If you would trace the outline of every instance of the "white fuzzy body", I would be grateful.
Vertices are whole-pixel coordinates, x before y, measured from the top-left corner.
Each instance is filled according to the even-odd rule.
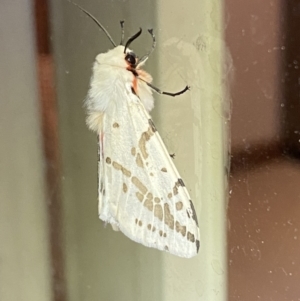
[[[118,46],[106,53],[98,55],[94,64],[91,85],[86,102],[88,114],[87,125],[99,135],[99,160],[98,164],[99,178],[99,217],[104,221],[112,224],[113,228],[118,228],[131,239],[144,245],[166,251],[182,257],[191,257],[197,254],[199,247],[199,232],[196,214],[188,193],[148,113],[153,107],[153,101],[152,92],[145,82],[139,78],[151,83],[151,76],[141,70],[137,69],[138,77],[128,70],[128,64],[124,59],[124,46]]]

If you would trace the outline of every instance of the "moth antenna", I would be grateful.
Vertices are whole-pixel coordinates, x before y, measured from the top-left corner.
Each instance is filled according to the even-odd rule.
[[[152,46],[149,52],[140,59],[138,64],[137,67],[142,64],[147,60],[154,50],[156,45],[156,40],[155,36],[153,32],[153,29],[148,29],[148,32],[151,34],[152,38]]]
[[[178,92],[174,93],[168,92],[163,91],[156,87],[139,77],[139,79],[146,83],[150,88],[157,92],[157,93],[166,95],[174,97],[182,94],[189,90],[190,88],[191,87],[187,86],[182,90]]]
[[[93,20],[100,28],[106,35],[110,41],[113,45],[115,47],[117,46],[108,32],[104,27],[94,16],[79,5],[78,4],[73,2],[69,0],[66,0],[76,6],[83,12]]]
[[[121,40],[120,45],[123,45],[124,41],[124,22],[125,22],[123,19],[121,22],[120,20],[121,30]]]
[[[130,37],[126,43],[124,50],[124,53],[126,53],[126,50],[135,39],[139,37],[142,32],[142,28],[140,28],[140,30],[135,34],[131,37]]]

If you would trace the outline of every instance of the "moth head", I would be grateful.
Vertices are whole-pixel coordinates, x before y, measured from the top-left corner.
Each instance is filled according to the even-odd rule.
[[[136,68],[136,67],[138,60],[138,59],[135,53],[128,49],[128,50],[125,54],[125,60],[129,65],[132,68]]]

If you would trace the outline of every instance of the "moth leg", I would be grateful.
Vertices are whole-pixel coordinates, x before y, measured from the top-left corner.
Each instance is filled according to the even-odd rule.
[[[124,20],[122,20],[120,21],[121,29],[121,40],[120,45],[123,45],[124,41]]]
[[[190,88],[191,87],[187,86],[182,90],[178,92],[174,93],[168,92],[163,91],[156,87],[144,80],[140,77],[138,78],[143,81],[152,89],[157,92],[157,93],[166,95],[174,97],[182,94],[189,90]]]
[[[138,64],[137,67],[137,69],[140,65],[144,64],[149,57],[152,53],[154,50],[156,45],[156,41],[155,36],[153,32],[153,29],[148,29],[148,32],[151,34],[152,38],[152,46],[149,52],[140,59]]]

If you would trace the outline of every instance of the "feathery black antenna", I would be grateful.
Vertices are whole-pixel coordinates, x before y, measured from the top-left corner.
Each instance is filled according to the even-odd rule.
[[[130,37],[126,43],[124,50],[124,53],[126,53],[126,50],[133,41],[138,37],[139,37],[142,32],[142,31],[141,27],[138,32],[131,37]]]

